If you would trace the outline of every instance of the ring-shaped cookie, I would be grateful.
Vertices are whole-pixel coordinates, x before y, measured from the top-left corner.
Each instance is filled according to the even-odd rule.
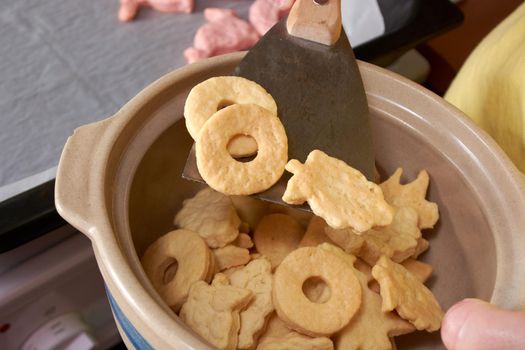
[[[277,114],[277,106],[273,98],[263,87],[256,83],[245,78],[234,76],[221,76],[219,77],[213,77],[202,82],[195,86],[190,92],[185,102],[184,111],[185,120],[188,131],[194,140],[197,140],[199,132],[207,120],[216,112],[220,109],[228,105],[235,104],[257,104],[267,109],[274,114]],[[233,138],[228,146],[229,153],[234,157],[250,156],[257,153],[257,143],[252,138],[241,135]]]
[[[329,336],[347,325],[360,306],[362,293],[359,281],[355,274],[345,261],[333,253],[317,247],[302,247],[289,254],[276,269],[274,276],[274,287],[272,293],[272,298],[278,315],[290,328],[311,336]],[[303,283],[311,277],[321,278],[329,287],[331,292],[329,299],[323,303],[316,303],[309,300],[303,292]]]
[[[148,247],[141,260],[142,265],[146,274],[161,297],[173,310],[177,312],[185,301],[188,295],[189,289],[194,282],[200,280],[205,280],[209,281],[212,276],[210,272],[213,257],[212,253],[204,241],[198,234],[188,230],[180,229],[170,232],[160,237],[152,244]],[[176,260],[176,270],[174,275],[169,281],[165,281],[166,277],[166,271]]]
[[[287,137],[283,126],[279,118],[265,108],[252,104],[244,105],[231,105],[217,112],[205,123],[200,132],[196,144],[196,152],[197,166],[201,176],[207,183],[211,187],[217,191],[229,195],[248,195],[264,191],[276,183],[283,174],[288,155]],[[228,153],[227,144],[235,135],[251,135],[258,143],[258,152],[255,158],[248,162],[240,162],[236,160]]]

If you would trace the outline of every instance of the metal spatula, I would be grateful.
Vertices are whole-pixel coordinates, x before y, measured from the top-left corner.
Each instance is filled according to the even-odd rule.
[[[342,160],[363,173],[369,180],[373,180],[374,160],[372,138],[367,101],[362,81],[352,49],[345,34],[341,29],[340,0],[297,0],[290,12],[288,18],[279,22],[249,51],[235,70],[235,74],[257,82],[271,94],[277,103],[279,116],[285,128],[288,137],[289,159],[297,159],[303,162],[312,150],[319,149],[331,156]],[[285,173],[278,183],[268,190],[254,195],[261,199],[284,205],[281,198],[291,174]],[[183,173],[184,178],[196,181],[204,182],[199,174],[196,163],[194,148],[192,148]]]

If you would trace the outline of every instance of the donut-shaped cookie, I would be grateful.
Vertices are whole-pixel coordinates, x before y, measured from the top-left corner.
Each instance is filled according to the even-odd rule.
[[[227,107],[217,112],[205,123],[200,132],[196,144],[196,156],[198,169],[202,177],[210,187],[224,194],[231,195],[248,195],[264,191],[276,183],[283,174],[288,155],[287,137],[283,126],[279,118],[264,108],[253,104],[235,104]],[[257,141],[258,151],[257,156],[249,162],[240,162],[236,160],[228,153],[227,144],[235,135],[250,135]]]
[[[276,269],[274,276],[274,288],[272,292],[272,299],[278,315],[289,327],[301,333],[313,336],[329,336],[346,326],[360,307],[362,293],[359,281],[355,274],[345,261],[333,253],[317,247],[302,247],[289,254]],[[330,287],[330,297],[325,303],[318,303],[308,300],[303,291],[303,283],[311,277],[321,278]]]
[[[210,270],[213,256],[210,250],[204,241],[198,234],[188,230],[180,229],[170,232],[160,237],[148,247],[141,260],[144,270],[146,274],[161,297],[174,311],[178,311],[187,298],[190,286],[196,281],[201,280],[207,280],[208,282],[211,277]]]
[[[220,76],[211,78],[195,86],[190,92],[187,98],[184,109],[184,113],[186,124],[188,131],[195,141],[197,140],[199,132],[204,124],[215,112],[224,107],[233,104],[255,104],[263,107],[269,110],[272,114],[277,114],[277,107],[275,102],[271,95],[260,85],[245,78],[233,76]],[[257,144],[252,138],[241,135],[233,139],[228,146],[229,153],[234,157],[249,156],[257,153]]]

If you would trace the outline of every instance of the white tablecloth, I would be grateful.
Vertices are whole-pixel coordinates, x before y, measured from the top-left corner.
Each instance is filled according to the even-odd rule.
[[[234,8],[246,20],[251,0],[196,0],[195,12],[191,14],[166,14],[142,8],[137,19],[130,23],[122,24],[117,21],[118,0],[0,0],[0,201],[54,177],[61,150],[67,138],[76,127],[105,118],[113,114],[132,97],[150,83],[166,73],[185,64],[182,51],[191,45],[195,31],[204,21],[201,11],[206,7]],[[362,23],[353,31],[352,36],[370,36],[370,31],[377,32],[375,19],[372,30]],[[352,0],[357,5],[363,6],[363,0]]]

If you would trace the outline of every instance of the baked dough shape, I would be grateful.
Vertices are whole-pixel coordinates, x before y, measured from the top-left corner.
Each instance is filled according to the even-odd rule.
[[[218,77],[213,77],[198,84],[191,90],[186,100],[184,108],[184,113],[186,125],[188,131],[194,140],[197,140],[199,132],[208,119],[215,113],[222,108],[234,104],[255,104],[265,108],[272,113],[277,115],[277,106],[273,98],[263,87],[256,83],[245,78],[234,76],[222,76]],[[228,146],[229,153],[234,157],[245,157],[257,153],[257,144],[253,138],[241,135],[234,138]]]
[[[361,305],[362,293],[360,283],[352,268],[334,253],[317,247],[302,247],[289,254],[276,269],[274,276],[274,286],[272,297],[277,314],[289,327],[301,333],[315,337],[332,335],[348,324]],[[330,297],[325,303],[317,303],[309,300],[303,291],[303,283],[311,277],[321,278],[330,287]]]
[[[170,232],[162,236],[149,246],[145,252],[141,260],[142,265],[146,274],[161,297],[176,313],[186,300],[190,288],[193,283],[200,280],[205,280],[209,281],[211,277],[210,270],[213,269],[213,257],[210,250],[203,239],[197,233],[184,229],[180,229]],[[174,276],[170,271],[175,270]]]
[[[205,123],[200,132],[196,144],[196,152],[197,166],[200,174],[210,187],[226,195],[248,195],[264,191],[277,182],[282,175],[288,158],[288,142],[284,127],[278,117],[264,108],[254,104],[236,104],[224,108],[217,112]],[[258,143],[258,154],[253,160],[246,162],[240,162],[236,160],[228,153],[227,146],[230,140],[237,135],[251,135]]]

